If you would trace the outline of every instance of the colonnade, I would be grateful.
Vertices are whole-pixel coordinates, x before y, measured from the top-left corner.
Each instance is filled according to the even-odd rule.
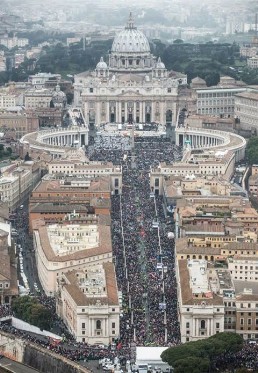
[[[81,137],[77,134],[71,134],[69,135],[63,135],[52,137],[48,137],[43,140],[44,143],[49,145],[62,146],[71,146],[75,144],[79,144],[77,145],[81,146]]]
[[[79,128],[78,127],[74,128],[71,128],[59,130],[45,131],[41,131],[38,133],[37,140],[38,141],[48,145],[59,146],[63,147],[66,146],[76,146],[80,147],[84,145],[88,145],[88,129],[87,127],[83,127]]]
[[[223,144],[223,140],[215,137],[211,137],[200,135],[183,135],[183,144],[187,143],[187,140],[191,146],[191,148],[204,148],[217,146]]]

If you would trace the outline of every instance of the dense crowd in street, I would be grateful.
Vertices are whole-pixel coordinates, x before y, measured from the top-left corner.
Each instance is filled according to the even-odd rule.
[[[174,241],[168,238],[168,234],[171,229],[167,226],[161,197],[157,196],[151,196],[149,173],[151,166],[157,166],[159,162],[173,162],[175,158],[180,156],[180,150],[167,139],[145,137],[136,139],[134,154],[130,150],[125,151],[121,144],[121,150],[110,148],[106,151],[100,143],[91,150],[91,159],[102,160],[108,160],[123,165],[123,187],[122,196],[113,196],[112,205],[112,224],[113,254],[115,259],[118,285],[123,295],[123,315],[121,321],[120,334],[122,346],[129,346],[133,341],[137,345],[169,345],[179,343],[179,329],[177,311],[177,298],[174,268]],[[159,221],[158,228],[153,228],[153,220]],[[126,145],[128,145],[128,139],[124,139]]]
[[[120,326],[120,339],[114,344],[107,346],[91,346],[84,342],[78,342],[70,335],[61,319],[55,314],[55,298],[43,295],[37,296],[38,301],[50,310],[53,315],[53,331],[62,336],[62,340],[57,340],[14,328],[10,322],[1,322],[0,330],[8,332],[18,337],[48,349],[74,361],[84,361],[107,358],[112,359],[116,357],[132,360],[134,347],[138,345],[163,346],[172,346],[180,343],[180,335],[177,310],[177,289],[175,276],[174,255],[174,237],[169,234],[173,229],[173,225],[169,224],[162,198],[151,190],[149,177],[150,167],[156,166],[161,162],[171,163],[181,158],[181,149],[172,144],[168,139],[148,137],[135,139],[134,149],[131,149],[131,139],[121,137],[115,140],[104,136],[99,136],[97,142],[88,148],[88,155],[91,160],[110,161],[116,164],[122,165],[123,179],[122,195],[112,195],[112,234],[113,256],[117,274],[118,288],[122,294],[122,308]],[[245,343],[243,349],[235,354],[226,353],[217,361],[213,361],[216,368],[223,370],[230,365],[234,367],[242,366],[251,369],[258,369],[258,345]],[[16,222],[16,227],[20,235],[18,240],[22,242],[26,241],[25,233],[28,228],[25,216],[26,212],[22,211]],[[10,306],[2,305],[0,309],[0,319],[13,314]]]

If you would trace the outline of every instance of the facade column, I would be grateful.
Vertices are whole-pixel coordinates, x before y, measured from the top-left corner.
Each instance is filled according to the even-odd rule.
[[[90,122],[89,121],[89,116],[88,112],[89,110],[88,106],[88,102],[84,102],[84,105],[82,105],[82,108],[84,116],[86,120],[86,123]]]
[[[106,104],[106,122],[109,123],[110,122],[109,111],[109,100]]]
[[[119,122],[118,117],[119,117],[118,110],[118,101],[116,101],[115,106],[115,122]]]
[[[142,117],[142,108],[143,104],[141,100],[139,103],[139,122],[142,123],[143,122]]]
[[[142,122],[145,123],[145,115],[146,105],[145,101],[143,101],[142,110]]]
[[[157,103],[152,101],[151,104],[151,122],[154,122],[155,120],[155,116],[156,109],[155,104]]]
[[[135,102],[134,100],[133,105],[133,121],[136,122],[137,112],[136,100]]]
[[[119,114],[118,122],[121,123],[122,121],[122,108],[121,101],[119,101],[118,104],[118,114],[119,112],[118,116]]]
[[[125,110],[124,111],[125,123],[127,123],[128,119],[128,105],[126,100],[125,102]]]
[[[165,109],[165,105],[164,101],[162,101],[160,102],[159,113],[159,122],[164,125],[165,123],[164,119]]]
[[[97,127],[99,126],[101,121],[101,116],[100,103],[98,100],[95,104],[95,126]],[[86,121],[87,123],[87,120]]]
[[[108,321],[106,317],[105,320],[105,336],[108,336]]]

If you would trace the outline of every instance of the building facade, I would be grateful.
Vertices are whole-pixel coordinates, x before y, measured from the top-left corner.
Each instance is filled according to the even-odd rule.
[[[23,136],[31,132],[37,131],[39,128],[39,119],[37,114],[32,111],[28,110],[18,110],[10,112],[8,111],[0,112],[0,127],[1,131],[11,130],[15,130],[16,138],[19,139]]]
[[[134,121],[135,123],[155,122],[163,124],[170,124],[175,123],[178,109],[178,86],[187,84],[187,77],[182,74],[175,75],[166,70],[164,63],[159,59],[157,60],[150,52],[150,47],[146,36],[135,27],[131,15],[130,16],[127,25],[114,39],[110,55],[108,64],[101,58],[94,72],[86,72],[75,75],[74,92],[74,101],[76,106],[82,107],[86,121],[97,126],[102,123],[112,122],[121,123]]]
[[[70,270],[77,269],[83,269],[87,266],[93,266],[100,263],[112,261],[112,248],[111,241],[110,226],[106,225],[88,224],[75,224],[71,221],[64,221],[64,224],[54,224],[46,226],[38,226],[33,232],[34,245],[36,257],[36,262],[39,275],[39,279],[44,290],[47,295],[52,296],[56,295],[58,280],[62,278],[62,274]]]
[[[258,56],[254,56],[252,57],[247,59],[247,66],[253,69],[257,69],[258,67]]]
[[[244,92],[246,89],[242,87],[232,87],[228,88],[224,87],[209,87],[211,88],[199,89],[196,90],[197,100],[197,114],[206,114],[220,116],[224,116],[229,117],[234,116],[235,102],[235,96],[237,93]]]
[[[258,127],[258,123],[257,119],[258,115],[258,91],[249,91],[238,93],[235,97],[235,116],[238,120],[239,129],[247,131],[251,131],[253,134],[257,134]]]
[[[209,278],[210,278],[212,274],[207,267],[207,261],[195,260],[188,261],[179,259],[177,269],[178,293],[179,315],[181,334],[181,342],[194,341],[200,339],[207,338],[217,333],[224,331],[224,308],[223,297],[216,294],[212,289]]]
[[[107,345],[119,337],[119,327],[120,309],[118,296],[118,292],[114,267],[113,263],[104,263],[101,265],[96,265],[93,267],[88,267],[83,270],[71,271],[63,275],[59,287],[59,297],[57,303],[57,312],[67,326],[68,329],[78,342],[85,342],[91,344],[103,344]]]
[[[33,162],[29,161],[19,165],[12,165],[5,168],[2,172],[0,179],[0,194],[1,200],[7,203],[10,210],[12,210],[16,208],[27,199],[29,195],[33,188],[40,179],[40,172],[39,165]]]

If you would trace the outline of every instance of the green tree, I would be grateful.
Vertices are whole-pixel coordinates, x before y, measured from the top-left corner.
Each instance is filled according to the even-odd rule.
[[[205,80],[208,87],[210,86],[214,86],[218,84],[220,80],[220,74],[217,72],[211,72],[205,76]]]
[[[49,310],[41,304],[40,304],[36,298],[29,296],[24,296],[14,299],[12,302],[12,308],[14,312],[15,316],[21,319],[42,329],[50,329],[52,321],[52,316]]]
[[[175,39],[173,42],[173,44],[182,44],[185,42],[181,39]]]
[[[48,329],[50,328],[51,320],[51,314],[49,310],[41,304],[37,303],[38,304],[33,304],[33,305],[30,309],[29,322],[32,324],[37,326],[41,329]]]
[[[249,139],[246,149],[246,157],[250,165],[258,163],[258,137],[253,137]]]
[[[233,333],[219,333],[207,339],[191,342],[170,348],[164,351],[161,355],[162,360],[174,368],[174,373],[192,372],[201,373],[205,373],[215,371],[215,361],[220,355],[239,351],[242,347],[243,343],[243,339],[240,335]]]

